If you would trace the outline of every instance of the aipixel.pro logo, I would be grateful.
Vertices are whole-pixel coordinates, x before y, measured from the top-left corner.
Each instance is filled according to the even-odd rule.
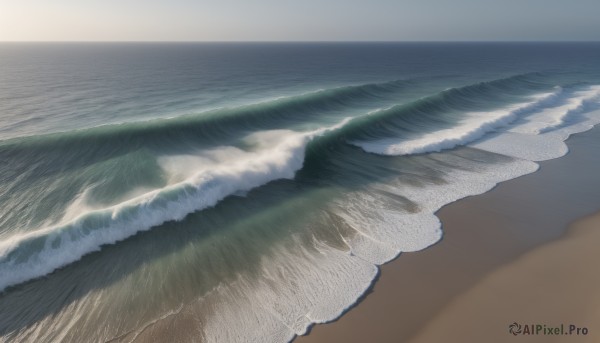
[[[557,326],[552,326],[544,324],[520,324],[514,321],[508,328],[509,333],[515,336],[520,335],[542,335],[546,336],[555,335],[569,335],[584,336],[588,335],[589,331],[588,327],[580,327],[576,325],[572,324],[569,325],[561,324]]]

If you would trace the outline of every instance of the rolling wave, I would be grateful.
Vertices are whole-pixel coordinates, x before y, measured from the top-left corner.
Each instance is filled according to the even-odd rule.
[[[42,276],[79,259],[86,254],[168,221],[183,219],[187,214],[213,206],[229,195],[250,190],[277,179],[292,178],[303,166],[307,147],[311,142],[320,141],[326,145],[333,140],[338,144],[352,143],[369,152],[397,155],[436,151],[467,143],[522,116],[545,106],[552,106],[566,96],[561,88],[555,88],[550,93],[551,86],[532,81],[524,74],[513,77],[447,90],[419,100],[340,121],[336,124],[305,132],[285,130],[256,150],[240,151],[241,155],[220,162],[208,168],[194,171],[184,179],[109,207],[87,211],[80,215],[55,225],[12,236],[0,243],[0,290],[36,277]],[[405,81],[385,84],[354,86],[251,106],[214,117],[198,118],[180,118],[164,121],[126,124],[114,127],[104,127],[69,133],[21,140],[19,145],[6,141],[0,146],[0,153],[10,147],[33,148],[37,145],[46,151],[57,150],[51,143],[58,141],[70,148],[89,152],[93,148],[75,143],[81,139],[91,143],[100,138],[102,144],[127,145],[139,148],[140,144],[135,137],[146,140],[158,139],[157,144],[167,144],[156,136],[182,135],[191,141],[199,139],[198,134],[204,130],[210,131],[207,135],[219,135],[218,127],[228,134],[263,135],[272,136],[273,130],[264,130],[264,122],[282,119],[307,120],[295,116],[308,108],[328,106],[333,103],[346,101],[344,97],[372,97],[395,88],[407,86]],[[522,99],[525,88],[529,93],[534,92],[529,102],[506,105],[506,101]],[[489,104],[504,105],[501,109],[487,112],[472,110]],[[382,143],[382,136],[398,141]],[[410,134],[421,135],[416,139],[411,139]],[[233,128],[225,128],[229,122]],[[225,140],[221,146],[228,146]]]
[[[520,116],[531,112],[557,100],[562,92],[562,88],[558,88],[554,92],[537,95],[530,102],[512,105],[500,110],[488,112],[469,113],[466,120],[451,128],[439,130],[427,133],[417,138],[413,139],[390,138],[372,141],[355,141],[351,143],[362,148],[364,151],[374,153],[385,155],[406,155],[440,151],[469,143],[482,137],[486,134],[500,127],[505,126],[515,120]]]
[[[236,158],[220,165],[200,172],[186,180],[142,195],[108,208],[86,212],[72,220],[62,224],[11,237],[0,243],[0,291],[12,285],[49,273],[56,269],[80,259],[83,255],[100,249],[101,245],[114,243],[168,221],[183,219],[187,214],[213,206],[226,197],[237,192],[247,191],[277,179],[293,178],[296,171],[302,168],[306,144],[316,137],[344,126],[347,119],[336,125],[306,133],[284,132],[284,137],[273,146],[261,151],[248,153],[244,158]]]

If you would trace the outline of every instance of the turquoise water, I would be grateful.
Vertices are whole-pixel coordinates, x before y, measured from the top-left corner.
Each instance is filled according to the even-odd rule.
[[[356,301],[376,277],[378,266],[405,252],[424,249],[438,241],[443,235],[435,211],[451,201],[490,190],[496,183],[536,171],[538,161],[557,158],[568,152],[564,141],[570,134],[587,130],[600,121],[598,106],[600,102],[600,43],[307,44],[0,44],[0,290],[0,335],[6,341],[162,341],[175,337],[177,341],[236,342],[285,342],[306,331],[311,324],[333,320]]]

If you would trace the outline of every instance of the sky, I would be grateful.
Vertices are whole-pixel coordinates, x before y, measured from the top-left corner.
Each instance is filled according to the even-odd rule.
[[[600,0],[358,0],[104,0],[0,0],[0,41],[505,41],[600,40]]]

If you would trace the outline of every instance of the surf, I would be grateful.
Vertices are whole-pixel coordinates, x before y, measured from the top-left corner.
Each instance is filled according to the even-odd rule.
[[[78,260],[84,255],[101,249],[102,245],[115,243],[133,235],[169,221],[181,220],[190,213],[211,207],[226,197],[235,193],[244,192],[278,179],[291,179],[303,164],[306,145],[313,139],[345,125],[347,118],[336,125],[304,133],[299,133],[290,131],[278,132],[274,140],[268,131],[254,135],[254,140],[267,136],[268,148],[254,152],[246,152],[210,168],[196,172],[193,176],[183,181],[149,192],[108,208],[86,212],[65,223],[5,238],[0,244],[0,291],[12,285],[49,273],[56,269]]]

